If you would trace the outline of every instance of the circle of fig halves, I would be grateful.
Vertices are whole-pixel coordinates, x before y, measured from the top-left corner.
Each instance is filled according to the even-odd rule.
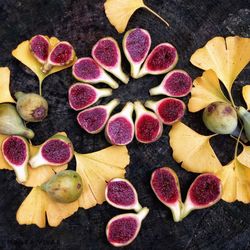
[[[111,144],[118,145],[126,145],[130,143],[135,136],[138,141],[142,143],[150,143],[156,141],[161,137],[163,130],[163,124],[170,125],[180,120],[184,115],[186,108],[184,102],[176,98],[185,96],[191,91],[192,85],[192,79],[184,70],[172,70],[176,66],[178,59],[177,49],[169,43],[162,43],[158,45],[149,53],[151,45],[151,38],[149,32],[140,28],[136,28],[126,32],[122,44],[124,53],[131,66],[131,75],[135,80],[148,74],[158,75],[167,73],[160,85],[149,90],[150,96],[159,95],[164,95],[169,97],[156,101],[147,101],[144,105],[139,101],[133,102],[128,102],[120,112],[111,116],[112,111],[120,104],[119,100],[115,99],[104,105],[100,105],[93,107],[89,107],[96,103],[100,98],[112,95],[112,89],[108,88],[98,89],[91,84],[101,83],[105,83],[114,89],[118,88],[118,83],[106,72],[109,72],[125,84],[129,82],[129,78],[123,71],[121,65],[121,53],[117,42],[111,37],[106,37],[99,40],[92,48],[92,57],[83,57],[78,59],[72,67],[72,74],[79,82],[75,83],[69,88],[68,95],[69,103],[71,108],[77,111],[83,110],[77,116],[78,124],[87,132],[93,134],[100,133],[105,127],[105,134],[106,138]],[[135,122],[132,118],[134,110],[136,114]],[[148,107],[151,111],[147,110]]]

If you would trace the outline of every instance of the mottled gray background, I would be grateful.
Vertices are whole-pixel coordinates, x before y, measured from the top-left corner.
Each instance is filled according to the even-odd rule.
[[[171,157],[172,152],[168,143],[168,135],[169,127],[165,127],[162,138],[156,143],[149,145],[142,145],[135,141],[128,147],[131,157],[131,163],[127,171],[127,178],[132,181],[138,191],[141,204],[150,208],[150,213],[143,223],[139,237],[126,249],[250,249],[250,220],[249,205],[238,203],[229,204],[221,201],[212,208],[194,212],[182,222],[174,224],[170,211],[159,202],[151,190],[149,184],[150,175],[153,169],[166,165],[171,166],[178,174],[184,198],[190,184],[196,175],[184,171]],[[69,41],[75,46],[78,57],[90,55],[91,48],[96,41],[105,36],[114,36],[121,45],[122,36],[108,22],[104,14],[103,1],[93,0],[28,0],[24,1],[0,0],[0,66],[8,66],[11,70],[11,85],[12,93],[18,90],[38,92],[38,79],[10,55],[12,51],[21,41],[26,40],[36,34],[54,35],[60,39]],[[193,78],[200,75],[201,71],[193,67],[189,62],[189,58],[194,51],[214,36],[221,35],[225,36],[232,35],[250,36],[250,0],[202,0],[198,1],[190,0],[146,0],[147,4],[169,21],[171,28],[167,28],[164,24],[151,14],[143,9],[137,11],[130,21],[128,28],[141,27],[150,31],[152,38],[152,45],[167,41],[172,43],[177,47],[180,59],[177,67],[187,70]],[[15,215],[18,208],[31,189],[20,186],[15,180],[14,173],[6,171],[0,171],[0,249],[112,249],[105,239],[105,226],[110,218],[122,212],[106,204],[87,210],[81,209],[71,217],[63,221],[59,227],[40,229],[35,226],[21,226],[16,222]],[[30,125],[37,135],[33,143],[40,143],[55,133],[62,130],[66,131],[73,142],[77,151],[82,152],[91,152],[108,146],[103,134],[89,135],[83,132],[75,122],[76,112],[70,110],[67,100],[67,89],[75,81],[71,75],[72,70],[68,69],[47,78],[44,82],[43,92],[50,105],[49,116],[46,120],[39,124]],[[149,98],[148,89],[159,84],[164,76],[147,76],[138,80],[131,80],[127,86],[121,84],[119,89],[114,91],[114,96],[119,97],[123,104],[129,100],[133,101],[137,99],[144,100]],[[219,136],[212,141],[221,162],[226,163],[232,159],[232,152],[235,142],[226,136]],[[249,65],[239,76],[233,89],[237,105],[242,103],[241,88],[244,84],[249,83],[250,69]],[[191,114],[187,113],[184,122],[201,133],[208,133],[201,121],[201,113]],[[129,64],[123,60],[124,70],[129,71]],[[70,168],[75,169],[75,161],[71,161]],[[100,103],[109,102],[107,98]]]

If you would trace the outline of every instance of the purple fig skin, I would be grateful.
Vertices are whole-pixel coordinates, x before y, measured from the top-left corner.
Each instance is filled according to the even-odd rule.
[[[138,196],[136,191],[132,184],[127,180],[122,178],[115,178],[111,180],[110,180],[107,185],[105,190],[105,194],[106,200],[109,204],[117,208],[127,210],[135,210],[136,212],[140,211],[142,207],[141,206],[138,201]]]

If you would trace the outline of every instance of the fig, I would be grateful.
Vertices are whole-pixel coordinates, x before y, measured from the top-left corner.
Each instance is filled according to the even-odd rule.
[[[116,247],[120,247],[128,245],[136,238],[140,230],[141,226],[142,220],[144,220],[150,210],[146,207],[143,207],[138,214],[129,213],[125,214],[123,214],[113,217],[108,223],[106,229],[106,233],[107,239],[109,243]]]
[[[181,217],[182,202],[181,199],[180,187],[178,178],[175,172],[170,168],[166,167],[162,167],[155,170],[152,174],[150,183],[153,190],[158,199],[166,206],[169,207],[172,213],[174,221],[176,222],[180,221]]]
[[[28,122],[39,122],[43,120],[47,117],[48,111],[48,104],[46,100],[46,99],[39,95],[34,93],[29,93],[17,92],[16,91],[15,96],[17,100],[16,107],[17,111],[22,118],[24,120]]]
[[[131,68],[131,77],[136,78],[139,73],[142,64],[145,60],[147,56],[151,46],[151,37],[148,31],[140,28],[136,28],[130,30],[125,33],[123,40],[123,50],[128,61],[129,61]]]
[[[192,88],[192,79],[187,72],[186,72],[182,70],[173,70],[166,75],[160,85],[149,90],[151,96],[152,95],[165,95],[173,97],[181,97],[185,96],[189,94]]]
[[[132,184],[127,180],[122,178],[115,178],[111,180],[110,180],[107,185],[105,191],[105,197],[107,202],[111,205],[117,208],[127,210],[134,210],[138,213],[142,208],[138,201],[138,196],[136,191]]]
[[[244,128],[245,134],[248,140],[250,140],[250,113],[243,107],[241,106],[237,108],[237,113],[241,120],[242,120]]]
[[[31,52],[38,62],[42,63],[40,64],[45,64],[48,58],[49,54],[50,47],[50,43],[47,37],[46,37],[42,35],[36,35],[31,38],[29,43],[30,49]]]
[[[73,153],[74,151],[73,146],[71,142],[66,136],[60,135],[55,135],[50,138],[41,145],[39,151],[31,158],[29,162],[32,168],[36,168],[45,165],[56,166],[60,166],[68,163],[73,157]]]
[[[18,135],[26,137],[26,138],[31,139],[34,137],[34,133],[32,130],[25,127],[23,122],[21,118],[17,112],[16,107],[11,104],[6,103],[2,103],[1,105],[0,103],[0,132],[1,134],[10,135]]]
[[[29,158],[29,149],[28,142],[23,137],[19,136],[14,136],[14,135],[6,138],[2,143],[1,149],[2,151],[3,156],[6,162],[12,167],[15,172],[17,179],[18,182],[22,183],[27,181],[28,177],[28,171],[27,166]]]
[[[69,89],[68,94],[69,104],[71,108],[77,111],[80,110],[84,109],[92,105],[97,102],[100,98],[104,97],[109,96],[112,94],[112,90],[107,88],[99,89],[96,88],[88,84],[84,83],[74,83]]]
[[[158,118],[155,113],[152,112],[145,109],[143,105],[138,101],[134,103],[136,115],[135,126],[135,135],[137,140],[142,143],[151,143],[157,141],[161,136],[163,131],[163,127],[162,123]]]
[[[74,61],[75,56],[75,52],[73,46],[69,43],[65,41],[60,41],[62,42],[57,43],[55,47],[53,48],[49,54],[47,62],[43,65],[42,70],[42,72],[46,74],[47,73],[50,71],[53,66],[64,66],[69,64]]]
[[[82,180],[80,175],[75,171],[71,170],[65,170],[60,172],[59,172],[46,182],[41,185],[41,189],[44,191],[54,200],[61,203],[70,203],[76,201],[80,196],[82,192],[83,188]]]
[[[121,62],[121,54],[119,46],[115,39],[111,37],[106,37],[101,39],[93,46],[92,51],[92,56],[97,63],[104,69],[114,75],[124,83],[127,84],[129,80],[129,77],[122,71]]]
[[[164,125],[171,125],[178,121],[184,116],[186,107],[184,102],[178,99],[174,98],[165,98],[158,101],[146,101],[145,106],[153,110]]]
[[[118,99],[114,99],[107,104],[105,105],[101,105],[86,109],[86,110],[80,112],[77,117],[78,124],[87,132],[91,134],[96,134],[103,130],[104,126],[105,126],[110,115],[114,108],[119,104],[119,100]]]
[[[211,131],[218,134],[230,134],[236,129],[238,122],[237,118],[237,114],[235,110],[231,104],[223,102],[214,102],[210,104],[204,109],[203,114],[203,121],[206,127]]]
[[[107,139],[111,144],[116,145],[126,145],[130,143],[133,139],[134,135],[134,125],[132,117],[134,107],[133,103],[129,102],[124,106],[124,107],[121,112],[117,113],[110,117],[109,121],[107,123],[105,130],[105,135]]]
[[[162,43],[158,45],[150,52],[139,73],[136,77],[137,78],[143,77],[144,75],[148,74],[157,75],[166,73],[173,69],[177,63],[178,59],[178,56],[177,51],[175,47],[169,43]]]
[[[209,173],[205,173],[198,176],[191,185],[188,191],[185,203],[184,204],[182,211],[182,216],[181,214],[182,219],[186,217],[192,210],[199,209],[207,208],[213,205],[219,201],[221,197],[222,193],[222,185],[220,179],[213,174]]]
[[[93,83],[93,84],[102,82],[105,83],[114,89],[118,88],[118,83],[109,76],[92,58],[88,57],[82,57],[84,58],[79,58],[75,63],[72,68],[72,73],[75,78],[80,81],[84,82]]]

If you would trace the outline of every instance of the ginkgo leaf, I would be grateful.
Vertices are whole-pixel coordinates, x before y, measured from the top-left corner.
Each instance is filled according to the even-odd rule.
[[[8,67],[0,67],[0,103],[10,102],[11,103],[15,103],[15,101],[12,97],[10,91],[10,71]]]
[[[250,110],[250,85],[247,85],[242,88],[242,93],[244,100],[247,105],[247,109]]]
[[[129,157],[127,149],[125,146],[112,146],[105,149],[95,152],[87,154],[80,154],[75,152],[76,162],[76,170],[82,178],[83,184],[83,191],[81,196],[79,199],[79,206],[86,209],[96,205],[97,204],[102,204],[105,200],[105,191],[106,183],[111,179],[117,177],[124,177],[126,172],[125,168],[129,163]]]
[[[249,168],[250,168],[250,146],[245,146],[247,145],[242,144],[243,148],[243,150],[237,158],[239,162]]]
[[[215,37],[209,41],[207,43],[204,47],[197,50],[192,56],[190,60],[192,64],[204,70],[212,69],[223,83],[227,89],[230,94],[231,88],[234,81],[239,74],[243,69],[250,61],[250,38],[244,38],[236,36],[232,37],[233,36],[225,38],[223,37]]]
[[[78,210],[78,201],[73,202],[68,204],[56,202],[49,197],[45,192],[40,189],[40,187],[36,187],[32,189],[32,190],[23,202],[17,211],[16,218],[19,224],[24,224],[28,225],[35,224],[39,227],[42,228],[46,227],[46,216],[49,226],[55,227],[59,225],[63,219],[66,219]]]
[[[173,150],[173,157],[177,163],[181,163],[181,166],[188,171],[198,173],[211,172],[213,173],[219,170],[222,166],[216,155],[209,142],[210,138],[215,135],[207,136],[201,135],[190,128],[184,124],[179,122],[172,126],[171,130],[169,134],[170,138],[170,145]]]
[[[196,112],[206,107],[211,103],[216,101],[227,102],[229,103],[229,101],[225,96],[222,91],[220,87],[219,79],[218,78],[213,70],[208,70],[203,73],[201,77],[196,78],[193,83],[194,87],[192,89],[191,94],[191,98],[189,99],[188,108],[190,112]]]
[[[127,25],[129,20],[135,11],[140,8],[144,8],[151,12],[152,13],[160,19],[168,26],[170,25],[164,20],[164,19],[151,9],[147,6],[144,4],[143,0],[106,0],[105,4],[104,5],[106,15],[110,22],[116,29],[119,33],[121,33],[125,31]]]

